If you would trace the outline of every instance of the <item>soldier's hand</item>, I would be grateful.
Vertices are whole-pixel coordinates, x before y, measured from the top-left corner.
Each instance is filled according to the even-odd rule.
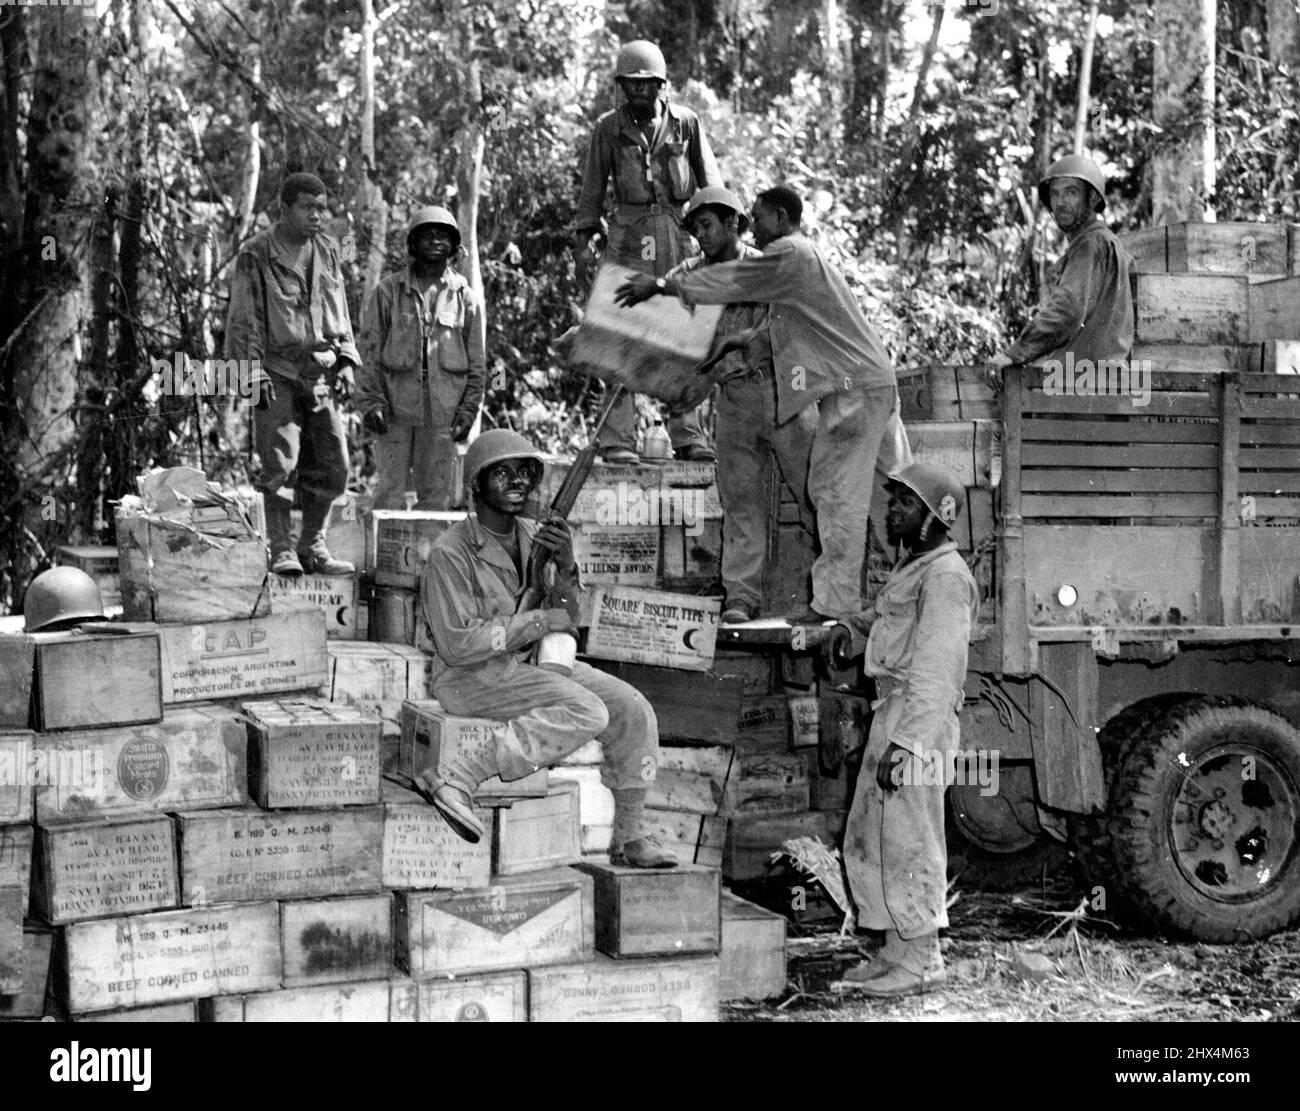
[[[453,441],[458,442],[463,441],[468,435],[473,425],[476,413],[457,412],[453,417],[450,428],[450,436]]]
[[[656,279],[648,275],[636,273],[630,273],[624,283],[616,290],[614,298],[617,303],[625,307],[630,307],[650,299],[660,292]]]
[[[276,399],[277,395],[273,380],[269,376],[261,379],[258,383],[257,399],[255,405],[256,409],[265,411]]]
[[[351,401],[355,388],[355,376],[351,362],[345,359],[340,359],[337,363],[335,368],[334,389],[337,398],[343,402]]]
[[[563,632],[568,633],[576,638],[578,634],[578,630],[567,610],[560,608],[550,608],[542,611],[545,619],[545,626],[544,633]]]
[[[549,552],[558,571],[571,572],[575,565],[572,540],[567,522],[559,517],[552,517],[544,522],[534,536],[533,542]]]
[[[385,435],[389,429],[385,414],[382,408],[375,408],[366,413],[363,418],[363,424],[365,428],[378,435]]]
[[[579,283],[585,286],[590,284],[595,267],[595,256],[592,247],[590,235],[579,235],[575,241],[572,248],[575,267],[575,275]]]
[[[907,750],[891,742],[879,760],[876,770],[876,781],[882,792],[891,793],[902,785],[904,762],[911,757]]]
[[[1013,365],[1013,361],[1007,354],[1001,353],[992,358],[985,366],[985,378],[989,387],[995,391],[1001,390],[1003,382],[1002,373],[1006,367]]]

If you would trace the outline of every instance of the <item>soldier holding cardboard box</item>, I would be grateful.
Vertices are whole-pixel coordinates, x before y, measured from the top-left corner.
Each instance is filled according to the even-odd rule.
[[[605,750],[602,778],[616,802],[610,860],[638,867],[672,867],[677,859],[641,831],[641,819],[648,786],[655,778],[659,754],[657,718],[649,702],[629,684],[578,661],[569,669],[552,670],[526,661],[533,647],[549,633],[575,632],[577,570],[567,523],[555,517],[540,525],[522,517],[528,496],[542,480],[543,458],[524,437],[508,430],[493,430],[474,440],[465,459],[466,483],[474,498],[477,512],[449,528],[433,544],[420,580],[421,609],[435,645],[432,690],[442,707],[452,714],[503,721],[495,749],[453,752],[443,775],[431,767],[415,778],[415,787],[465,840],[478,841],[484,831],[471,806],[475,788],[497,774],[507,783],[556,763],[594,738]],[[544,608],[515,612],[525,588],[532,546],[541,545],[551,553],[555,575]]]

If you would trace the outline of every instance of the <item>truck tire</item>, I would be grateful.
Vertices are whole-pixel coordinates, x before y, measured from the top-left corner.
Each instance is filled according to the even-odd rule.
[[[997,795],[985,796],[974,786],[950,786],[945,794],[946,813],[945,822],[949,878],[968,888],[1001,892],[1021,887],[1040,878],[1044,870],[1064,860],[1064,847],[1040,829],[1033,800],[1032,768],[1025,763],[1004,769]]]
[[[1212,942],[1232,942],[1263,937],[1300,920],[1300,731],[1272,710],[1236,699],[1208,697],[1181,702],[1130,739],[1121,758],[1111,792],[1108,824],[1121,908],[1128,908],[1162,931]]]

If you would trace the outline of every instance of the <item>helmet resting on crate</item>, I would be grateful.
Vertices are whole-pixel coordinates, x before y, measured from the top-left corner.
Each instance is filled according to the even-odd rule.
[[[949,529],[956,520],[965,500],[965,490],[957,477],[944,467],[934,463],[916,462],[891,475],[885,484],[887,489],[891,487],[904,487],[914,492],[939,522]]]
[[[1038,186],[1038,193],[1041,203],[1046,207],[1050,207],[1050,182],[1058,178],[1076,178],[1085,182],[1093,188],[1097,198],[1094,209],[1097,213],[1105,209],[1105,178],[1100,168],[1095,161],[1085,155],[1072,155],[1061,158],[1051,165]]]
[[[518,433],[508,429],[493,429],[482,434],[469,445],[464,462],[465,486],[472,495],[477,489],[477,480],[481,471],[498,462],[514,459],[529,459],[536,463],[536,482],[540,482],[544,466],[543,456],[528,440]]]
[[[100,591],[94,580],[81,569],[70,567],[55,567],[35,577],[29,586],[24,601],[25,631],[31,632],[77,621],[105,617]]]

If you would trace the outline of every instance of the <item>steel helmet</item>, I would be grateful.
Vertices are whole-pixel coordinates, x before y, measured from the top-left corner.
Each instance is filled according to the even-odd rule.
[[[706,186],[696,191],[684,208],[683,219],[688,225],[692,214],[702,208],[709,206],[719,206],[736,212],[739,217],[739,230],[742,234],[749,226],[749,216],[737,195],[727,188],[720,186]]]
[[[1081,155],[1069,155],[1052,164],[1038,186],[1038,192],[1041,203],[1045,206],[1050,205],[1050,183],[1053,179],[1069,177],[1081,179],[1094,188],[1098,199],[1094,210],[1100,213],[1105,207],[1105,178],[1099,166],[1091,158]]]
[[[965,491],[959,480],[947,469],[935,463],[917,462],[906,467],[888,479],[886,487],[900,486],[912,490],[942,524],[949,527],[956,521],[965,500]]]
[[[34,578],[28,588],[24,601],[25,631],[32,632],[73,621],[105,617],[100,589],[89,575],[77,568],[60,566],[46,571]]]
[[[488,466],[501,461],[513,459],[530,459],[536,462],[539,482],[544,465],[541,453],[523,436],[509,429],[493,429],[482,434],[469,445],[464,461],[465,487],[471,492],[476,491],[478,474]]]
[[[668,79],[665,59],[657,45],[646,40],[636,40],[623,45],[619,53],[614,76],[616,80],[622,78],[654,78],[664,83]]]
[[[407,242],[409,247],[411,239],[417,229],[426,225],[438,225],[448,228],[453,234],[454,246],[459,247],[461,240],[461,235],[456,218],[448,209],[440,206],[425,206],[418,209],[413,215],[408,225],[407,234]]]

